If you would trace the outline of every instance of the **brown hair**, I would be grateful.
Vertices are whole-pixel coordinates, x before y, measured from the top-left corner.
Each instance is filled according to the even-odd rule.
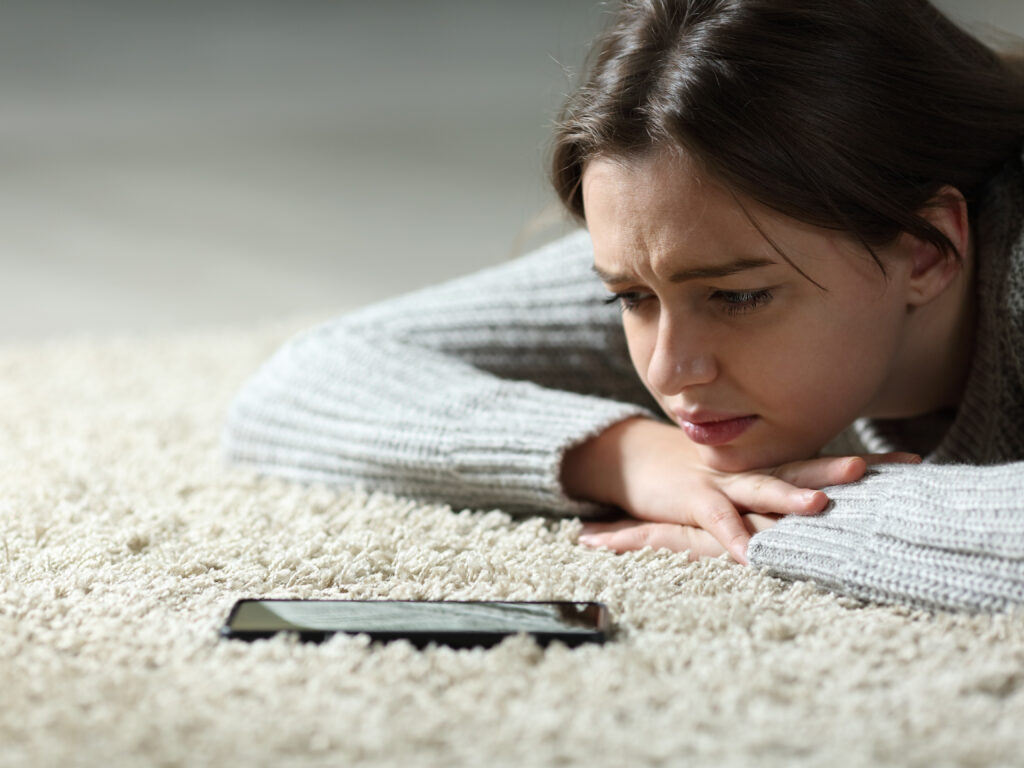
[[[577,219],[584,221],[581,180],[586,161],[599,155],[627,159],[661,148],[684,150],[729,188],[802,222],[852,233],[871,251],[905,231],[959,258],[953,243],[918,213],[947,184],[963,193],[973,220],[988,181],[1009,161],[1019,157],[1024,130],[1024,71],[955,25],[926,0],[625,0],[611,26],[595,41],[588,76],[566,104],[556,126],[550,178],[561,201]]]

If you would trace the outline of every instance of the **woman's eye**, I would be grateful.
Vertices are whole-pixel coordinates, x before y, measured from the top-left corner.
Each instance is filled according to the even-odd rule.
[[[773,297],[771,289],[763,289],[754,291],[715,291],[711,297],[720,302],[724,311],[728,314],[735,315],[746,313],[769,303]]]
[[[623,312],[627,312],[635,310],[640,306],[643,301],[650,297],[649,294],[637,292],[621,292],[609,295],[604,301],[605,304],[619,304],[620,308]]]
[[[712,299],[718,302],[726,313],[730,315],[737,315],[752,311],[770,302],[773,298],[772,289],[762,289],[754,291],[733,291],[717,290],[713,292]],[[618,304],[623,312],[630,312],[638,310],[646,302],[652,298],[651,294],[638,291],[628,291],[611,294],[605,299],[604,304]]]

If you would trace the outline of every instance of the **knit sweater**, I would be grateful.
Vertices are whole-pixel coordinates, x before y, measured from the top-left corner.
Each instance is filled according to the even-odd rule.
[[[632,415],[662,418],[631,365],[618,309],[604,304],[605,292],[591,271],[592,251],[588,234],[582,230],[512,262],[348,314],[291,338],[245,385],[230,407],[223,440],[228,458],[263,471],[306,481],[364,484],[380,490],[463,506],[587,516],[600,507],[567,498],[558,479],[564,451]],[[826,588],[866,600],[928,608],[995,611],[1024,603],[1024,278],[1024,181],[1015,163],[993,181],[977,229],[979,315],[973,360],[962,402],[955,413],[901,421],[857,421],[829,447],[829,452],[916,450],[926,457],[921,465],[882,465],[854,484],[827,488],[831,506],[818,516],[789,516],[752,538],[748,551],[750,566],[784,578],[811,580]]]

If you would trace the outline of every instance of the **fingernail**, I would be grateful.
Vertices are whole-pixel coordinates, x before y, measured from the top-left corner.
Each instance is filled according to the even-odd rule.
[[[906,452],[899,452],[891,455],[893,461],[901,463],[922,463],[922,458],[920,455]]]
[[[595,547],[599,545],[598,535],[594,534],[583,534],[578,537],[579,543],[589,547]]]
[[[814,508],[821,507],[824,498],[827,502],[827,498],[823,492],[816,490],[810,490],[803,493],[801,497],[804,503]]]

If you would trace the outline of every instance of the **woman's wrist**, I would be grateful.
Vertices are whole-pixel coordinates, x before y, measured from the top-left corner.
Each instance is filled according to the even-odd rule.
[[[628,462],[641,454],[644,447],[649,447],[665,437],[665,431],[672,430],[676,439],[685,437],[677,428],[644,416],[635,416],[616,423],[594,437],[572,447],[565,452],[561,467],[561,481],[564,492],[571,498],[629,509]]]

